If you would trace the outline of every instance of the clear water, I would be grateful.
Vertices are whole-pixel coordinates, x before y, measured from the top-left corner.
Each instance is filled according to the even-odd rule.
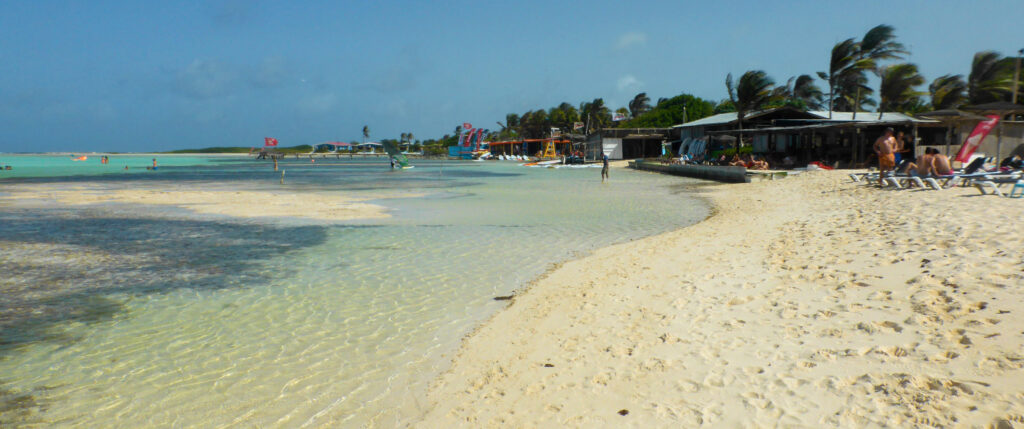
[[[70,156],[6,154],[0,152],[0,181],[13,178],[38,177],[53,177],[108,174],[129,174],[152,167],[152,159],[157,159],[158,172],[160,168],[203,165],[211,165],[226,162],[236,161],[242,157],[161,155],[110,154],[108,164],[101,164],[102,154],[85,154],[86,159],[81,161],[74,159],[84,154],[77,154]],[[10,166],[11,170],[1,169],[6,166]]]
[[[600,183],[600,169],[537,169],[502,163],[419,161],[413,170],[390,171],[385,160],[288,160],[280,166],[287,171],[285,186],[267,164],[238,157],[118,175],[10,179],[0,182],[0,189],[41,183],[86,185],[108,188],[239,188],[293,192],[341,191],[358,197],[399,189],[424,196],[376,201],[392,210],[390,219],[336,223],[295,219],[242,219],[192,213],[174,208],[110,204],[81,207],[0,205],[0,273],[0,424],[87,427],[197,426],[202,427],[392,427],[416,420],[428,382],[444,369],[463,335],[507,304],[492,297],[509,294],[535,279],[552,265],[602,246],[655,234],[697,222],[708,215],[707,207],[689,193],[682,178],[615,170],[610,183]]]

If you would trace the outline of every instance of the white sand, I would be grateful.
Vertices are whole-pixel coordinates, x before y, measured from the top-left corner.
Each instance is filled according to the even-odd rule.
[[[975,189],[932,191],[886,191],[853,184],[844,174],[820,172],[778,181],[709,187],[717,213],[705,222],[671,233],[606,248],[552,271],[465,340],[451,367],[431,386],[421,427],[764,427],[875,427],[1024,425],[1024,234],[1021,230],[1024,201],[979,195]]]
[[[7,195],[0,195],[0,201],[25,200],[31,199],[52,201],[60,204],[79,205],[114,203],[165,205],[184,208],[198,213],[223,215],[237,217],[295,217],[334,221],[385,218],[390,216],[384,206],[364,202],[372,197],[358,198],[338,192],[300,192],[284,191],[278,192],[243,190],[208,189],[169,184],[162,188],[167,190],[137,189],[110,189],[97,184],[69,185],[19,185],[6,188]],[[415,195],[382,194],[374,195],[373,199],[417,196]]]

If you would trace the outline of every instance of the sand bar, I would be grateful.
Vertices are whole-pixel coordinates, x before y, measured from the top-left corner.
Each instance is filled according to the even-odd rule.
[[[205,189],[180,185],[168,186],[161,189],[113,189],[100,185],[83,184],[74,186],[60,185],[17,185],[3,189],[6,194],[0,194],[0,200],[14,201],[39,200],[69,205],[84,205],[110,203],[145,204],[181,207],[197,213],[221,215],[236,217],[294,217],[333,221],[390,218],[387,207],[365,202],[374,199],[420,196],[411,194],[386,194],[357,197],[339,192],[277,192],[250,190]]]
[[[433,382],[419,427],[798,427],[987,426],[1024,425],[1024,235],[1020,232],[1024,201],[980,195],[975,189],[890,191],[854,184],[841,172],[814,172],[776,181],[708,187],[708,194],[717,214],[693,227],[603,249],[553,270],[464,341],[449,370]]]

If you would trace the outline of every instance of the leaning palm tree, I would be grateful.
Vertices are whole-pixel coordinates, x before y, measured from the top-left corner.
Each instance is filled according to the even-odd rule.
[[[859,43],[855,39],[849,38],[836,44],[832,49],[828,72],[817,72],[818,76],[827,82],[829,87],[829,118],[831,118],[836,100],[849,94],[836,91],[844,88],[840,85],[845,81],[855,80],[856,75],[862,75],[862,70],[874,68],[873,60],[861,58],[861,51]]]
[[[792,87],[791,94],[792,98],[802,102],[809,109],[814,110],[818,110],[822,109],[824,96],[820,88],[816,85],[812,76],[804,74],[797,77]]]
[[[883,24],[875,27],[868,31],[860,42],[860,56],[877,62],[881,60],[894,59],[901,59],[908,53],[905,48],[901,43],[897,42],[893,27],[888,25]]]
[[[726,84],[730,100],[736,108],[739,133],[736,143],[736,153],[738,156],[740,144],[742,140],[743,121],[747,113],[759,109],[765,104],[772,99],[774,82],[763,70],[751,70],[743,74],[734,87],[732,73],[727,74]]]
[[[773,101],[784,103],[790,103],[804,106],[807,110],[822,110],[824,99],[824,95],[815,83],[813,77],[807,74],[796,77],[790,77],[785,85],[777,86],[773,92]]]
[[[933,110],[940,110],[956,108],[966,102],[966,96],[967,84],[964,80],[962,75],[954,75],[948,74],[935,79],[929,87],[929,91],[931,98],[931,106]]]
[[[925,83],[925,79],[919,74],[917,66],[909,63],[886,66],[879,69],[881,80],[879,94],[880,101],[879,106],[879,120],[881,120],[884,111],[890,111],[905,110],[909,107],[919,102],[920,96],[924,94],[914,88]]]
[[[998,52],[990,51],[983,51],[975,54],[967,84],[968,99],[971,104],[978,104],[997,101],[1007,98],[1012,88],[1013,74],[1013,63],[1002,57]]]
[[[643,92],[636,95],[633,100],[630,101],[628,105],[631,117],[635,118],[646,112],[651,109],[650,103],[650,99],[645,92]]]
[[[871,96],[874,91],[868,85],[868,77],[861,71],[857,71],[843,74],[836,84],[836,95],[834,99],[835,110],[842,111],[853,112],[855,117],[858,111],[866,110],[866,106],[875,106],[876,102]]]

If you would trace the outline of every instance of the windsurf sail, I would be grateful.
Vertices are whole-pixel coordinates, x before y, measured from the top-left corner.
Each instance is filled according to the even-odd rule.
[[[382,143],[386,152],[387,152],[389,156],[395,159],[402,168],[408,167],[409,162],[407,157],[403,154],[402,154],[397,145],[393,142],[385,139]]]

